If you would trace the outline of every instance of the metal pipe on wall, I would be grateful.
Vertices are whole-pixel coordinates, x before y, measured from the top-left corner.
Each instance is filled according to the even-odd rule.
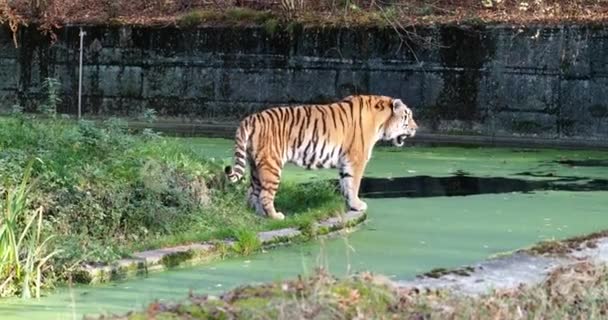
[[[83,66],[83,44],[84,36],[86,35],[81,26],[79,35],[80,37],[80,42],[79,63],[79,82],[78,87],[79,85],[78,92],[78,118],[80,121],[82,114],[82,76],[83,70],[82,72]]]

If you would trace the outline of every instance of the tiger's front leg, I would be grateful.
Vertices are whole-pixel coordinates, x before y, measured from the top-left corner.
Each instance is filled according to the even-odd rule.
[[[364,169],[364,165],[356,163],[355,164],[343,163],[340,167],[340,184],[342,193],[346,199],[348,205],[350,210],[359,211],[363,211],[367,210],[367,204],[359,199],[358,195],[360,184]]]

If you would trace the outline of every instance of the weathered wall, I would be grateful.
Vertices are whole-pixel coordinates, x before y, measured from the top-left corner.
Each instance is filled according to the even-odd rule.
[[[173,28],[148,29],[124,27],[85,27],[84,110],[90,114],[135,114],[146,108],[156,108],[162,115],[182,117],[187,120],[220,117],[237,118],[253,110],[276,104],[326,102],[354,93],[373,93],[399,97],[412,106],[419,121],[427,132],[496,135],[519,135],[558,138],[570,137],[600,139],[608,139],[608,27],[585,26],[531,27],[523,29],[506,26],[487,27],[431,27],[416,30],[416,38],[388,29],[312,29],[278,30],[269,35],[263,28],[204,28],[193,30],[181,30]],[[49,76],[61,79],[65,94],[62,111],[75,113],[77,100],[79,28],[68,27],[59,32],[59,40],[53,45],[33,30],[23,30],[20,35],[21,48],[14,49],[10,34],[5,31],[0,34],[0,103],[6,108],[17,102],[32,109],[40,97],[40,79]],[[433,42],[429,47],[420,44],[425,41]]]

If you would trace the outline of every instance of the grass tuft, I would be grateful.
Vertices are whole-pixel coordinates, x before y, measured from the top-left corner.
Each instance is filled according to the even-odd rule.
[[[246,229],[236,230],[235,234],[236,242],[233,247],[233,250],[237,253],[242,255],[247,256],[257,251],[261,248],[261,240],[257,237],[257,233],[253,231]]]
[[[0,280],[0,297],[4,297],[19,294],[24,298],[32,298],[32,292],[37,299],[41,296],[41,288],[52,284],[52,274],[49,278],[49,260],[62,251],[49,249],[49,241],[54,237],[43,235],[48,232],[43,225],[43,206],[32,211],[28,206],[29,194],[33,186],[30,182],[33,160],[25,168],[21,183],[14,187],[9,187],[4,197],[4,202],[0,203],[1,214],[0,219]]]

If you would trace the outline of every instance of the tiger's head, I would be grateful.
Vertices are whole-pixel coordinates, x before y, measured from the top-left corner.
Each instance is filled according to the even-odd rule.
[[[384,126],[383,140],[392,141],[395,146],[400,147],[404,145],[404,140],[415,136],[418,127],[413,117],[412,110],[404,103],[399,99],[392,99],[392,114]]]

